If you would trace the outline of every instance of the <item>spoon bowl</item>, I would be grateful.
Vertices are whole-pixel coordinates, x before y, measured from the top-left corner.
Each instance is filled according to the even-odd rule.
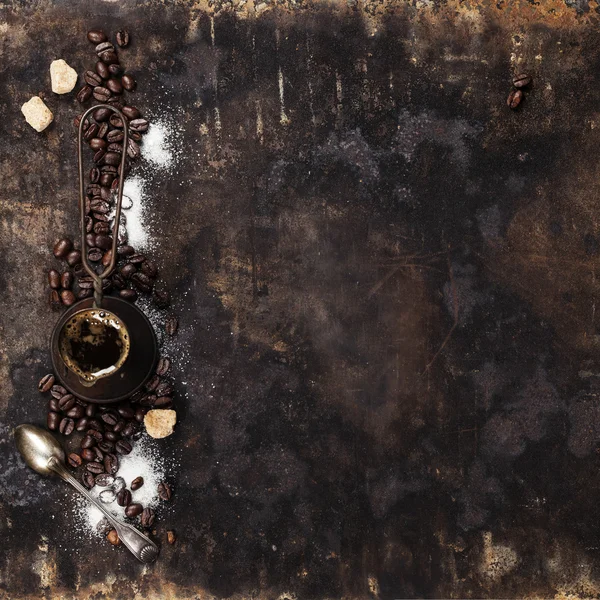
[[[56,439],[48,432],[38,427],[27,424],[22,424],[15,428],[14,433],[15,442],[18,450],[28,466],[37,472],[43,475],[48,475],[55,474],[55,470],[51,468],[51,464],[50,459],[53,458],[63,464],[65,458],[64,451]]]

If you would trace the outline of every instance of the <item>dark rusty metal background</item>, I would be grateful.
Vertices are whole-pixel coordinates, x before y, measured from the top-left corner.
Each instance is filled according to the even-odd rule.
[[[596,2],[521,2],[307,3],[80,2],[6,2],[0,24],[0,464],[0,587],[6,598],[207,598],[597,597],[600,593],[600,464],[599,338],[597,313],[599,232],[600,50]],[[121,57],[138,78],[137,106],[152,114],[163,101],[182,112],[182,157],[177,176],[155,178],[160,197],[153,210],[164,240],[154,253],[172,290],[181,320],[180,345],[189,351],[176,370],[188,393],[178,404],[180,424],[163,452],[181,455],[173,511],[161,517],[158,535],[173,527],[180,539],[148,570],[109,545],[69,537],[74,518],[58,506],[72,502],[58,482],[44,481],[24,469],[13,448],[9,430],[20,421],[42,422],[46,403],[36,392],[37,379],[49,369],[47,344],[53,320],[45,303],[45,274],[56,232],[77,233],[74,98],[52,96],[47,69],[52,59],[63,58],[80,72],[94,59],[84,34],[91,25],[114,31],[125,24],[132,30],[133,44]],[[41,91],[56,116],[53,125],[39,136],[24,122],[19,105]],[[514,113],[504,105],[513,73],[524,70],[535,76],[522,107]]]

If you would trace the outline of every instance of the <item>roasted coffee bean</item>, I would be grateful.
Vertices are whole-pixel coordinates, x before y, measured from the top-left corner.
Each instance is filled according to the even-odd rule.
[[[106,122],[104,122],[100,124],[99,129],[97,135],[98,138],[104,139],[107,134],[109,129],[109,124]]]
[[[167,374],[170,369],[171,365],[171,360],[167,357],[161,357],[158,362],[156,370],[156,374],[162,377]]]
[[[138,423],[143,423],[146,412],[146,409],[141,406],[136,409],[135,418]]]
[[[131,502],[131,493],[130,491],[126,489],[121,489],[117,494],[117,502],[120,506],[125,507],[127,507]]]
[[[93,197],[99,195],[101,191],[101,187],[97,184],[89,184],[86,189],[86,192],[88,196]]]
[[[161,382],[161,378],[157,375],[155,375],[147,382],[145,387],[148,392],[154,392],[160,384]]]
[[[111,143],[115,143],[119,142],[123,140],[124,134],[122,130],[114,129],[107,134],[107,141]]]
[[[153,282],[148,276],[141,272],[137,272],[131,275],[131,279],[136,288],[144,293],[148,293],[152,291],[153,286]]]
[[[76,402],[75,397],[71,394],[66,394],[60,398],[58,402],[59,402],[59,406],[60,410],[65,412],[68,411],[75,406]]]
[[[74,250],[67,255],[66,260],[68,265],[72,267],[73,267],[78,264],[81,263],[81,252],[78,250]]]
[[[73,282],[74,278],[73,273],[69,271],[64,271],[61,277],[61,286],[65,289],[71,289]]]
[[[94,119],[98,122],[102,122],[107,121],[113,113],[112,112],[109,108],[106,108],[102,107],[94,111],[93,115]]]
[[[50,398],[48,402],[48,410],[51,411],[55,412],[59,412],[60,410],[58,403],[58,400],[55,398]]]
[[[87,32],[87,37],[89,41],[95,44],[101,43],[107,40],[106,34],[102,30],[97,29],[91,30]]]
[[[94,71],[89,70],[84,73],[84,79],[87,84],[92,87],[102,86],[102,77]]]
[[[136,301],[138,296],[136,291],[128,288],[129,289],[123,289],[119,291],[119,295],[121,298],[130,302],[134,302]]]
[[[95,479],[94,474],[89,471],[85,470],[84,471],[82,475],[82,482],[85,487],[89,489],[93,488],[95,484]]]
[[[120,64],[116,63],[114,63],[107,66],[110,74],[116,77],[121,76],[123,72],[123,69]]]
[[[77,100],[81,105],[88,101],[91,97],[93,92],[93,88],[87,84],[80,88],[76,95]]]
[[[109,413],[109,411],[105,412],[101,415],[101,419],[108,425],[112,427],[113,426],[118,422],[118,418],[116,414],[111,410]]]
[[[88,260],[91,262],[97,262],[101,260],[103,255],[102,251],[100,249],[96,248],[92,248],[88,253]]]
[[[47,426],[49,430],[53,431],[57,430],[58,427],[61,420],[61,416],[58,413],[54,412],[48,412],[47,417]]]
[[[116,38],[117,44],[121,47],[125,47],[129,45],[130,41],[130,35],[128,31],[129,30],[123,29],[116,33]]]
[[[124,88],[128,91],[132,91],[134,90],[136,86],[136,82],[134,78],[130,75],[126,74],[121,77],[121,82]]]
[[[135,478],[132,481],[130,486],[132,491],[135,491],[142,487],[144,483],[144,481],[143,477],[139,476]]]
[[[117,532],[115,529],[111,529],[108,533],[106,537],[109,543],[115,546],[117,546],[121,543]]]
[[[122,432],[122,435],[124,438],[128,438],[135,434],[138,430],[138,429],[135,423],[131,422],[126,425]]]
[[[90,418],[94,417],[96,413],[97,409],[95,404],[90,403],[86,405],[85,410],[85,415]]]
[[[62,305],[59,294],[57,290],[51,290],[49,294],[49,304],[52,310],[56,310],[60,309]]]
[[[95,481],[96,485],[100,486],[101,487],[107,487],[112,485],[114,481],[114,476],[110,474],[106,473],[103,473],[96,476]]]
[[[103,433],[95,429],[88,429],[86,433],[86,436],[92,437],[97,442],[102,442],[104,438]],[[88,424],[92,417],[88,417]]]
[[[109,41],[105,40],[97,45],[95,49],[96,53],[99,54],[106,51],[114,51],[115,49],[114,45]]]
[[[94,447],[90,449],[95,453],[95,459],[93,459],[97,462],[102,462],[104,457],[104,454],[101,449],[97,446]]]
[[[103,430],[103,425],[101,421],[96,418],[91,418],[89,423],[89,427],[96,430],[101,431]]]
[[[83,139],[88,142],[89,142],[94,138],[95,138],[99,130],[99,126],[97,123],[93,123],[86,131],[84,135],[83,134]],[[89,186],[88,189],[89,191]]]
[[[130,406],[124,405],[126,406],[120,406],[116,409],[121,417],[129,420],[134,418],[135,412]]]
[[[55,257],[59,258],[63,258],[67,256],[70,251],[72,250],[73,244],[71,240],[67,238],[61,238],[55,245],[53,249],[53,253]]]
[[[61,286],[61,276],[59,272],[54,269],[48,270],[48,280],[49,284],[52,289],[59,289]]]
[[[127,154],[132,160],[136,160],[141,154],[140,148],[138,144],[138,143],[131,139],[128,140],[127,150]]]
[[[108,216],[104,214],[96,212],[93,213],[94,218],[100,221],[107,222],[110,220]]]
[[[106,87],[100,86],[96,86],[93,90],[93,94],[94,98],[100,102],[105,102],[109,99],[111,95],[111,90]]]
[[[96,475],[103,473],[104,473],[105,470],[103,464],[99,463],[100,462],[91,461],[86,464],[86,469],[90,472]]]
[[[80,432],[83,431],[87,430],[87,429],[89,425],[89,418],[84,416],[85,417],[82,417],[76,422],[75,427],[76,431]]]
[[[115,501],[116,496],[115,492],[111,489],[106,489],[108,490],[103,490],[99,495],[98,497],[101,503],[105,504],[109,504]]]
[[[94,138],[89,141],[89,146],[95,151],[101,149],[106,149],[107,143],[106,141],[100,138]]]
[[[115,445],[115,448],[116,452],[122,455],[126,455],[130,453],[132,449],[132,445],[127,441],[122,439],[118,441],[117,441]]]
[[[172,387],[169,382],[165,381],[162,381],[160,385],[157,387],[156,392],[157,396],[168,396],[172,395],[173,389],[172,391]]]
[[[517,75],[513,79],[513,86],[516,88],[523,88],[529,85],[532,81],[532,77],[526,73],[522,73]]]
[[[111,208],[109,204],[104,200],[100,197],[95,197],[91,203],[91,210],[96,213],[104,214],[108,214]]]
[[[178,318],[174,315],[169,315],[165,321],[165,329],[166,333],[170,336],[174,336],[178,329]]]
[[[102,78],[103,79],[107,79],[110,77],[110,73],[108,67],[104,62],[100,61],[98,61],[95,66],[96,72],[101,78],[100,83],[97,83],[93,85],[96,86],[101,85]]]
[[[89,435],[85,435],[82,439],[80,443],[81,448],[85,449],[93,447],[96,443],[96,439],[95,438]]]
[[[84,114],[80,114],[73,118],[73,124],[77,129],[80,126],[83,115]],[[83,125],[82,129],[85,131],[85,130],[89,124],[87,118]]]
[[[131,121],[129,125],[131,130],[135,132],[143,132],[147,131],[149,124],[147,120],[143,118],[139,118]]]
[[[122,111],[125,116],[129,119],[131,120],[140,118],[141,114],[139,110],[135,107],[126,105],[128,106],[123,107]]]
[[[115,273],[112,277],[113,286],[117,289],[121,290],[125,287],[126,283],[124,279],[119,273]]]
[[[116,166],[119,165],[121,158],[117,153],[112,152],[108,152],[105,156],[104,159],[103,164],[108,165]]]
[[[104,436],[108,441],[115,442],[121,438],[120,434],[113,431],[106,431],[104,435]]]
[[[114,51],[110,50],[106,50],[98,55],[101,60],[108,65],[115,63],[118,63],[118,57],[116,53]]]
[[[172,406],[173,402],[171,397],[169,396],[158,396],[154,404],[154,408],[163,408],[161,409],[169,408]]]
[[[130,504],[126,507],[125,512],[126,516],[130,518],[133,518],[141,514],[143,510],[143,506],[141,504],[135,503],[131,503],[133,504]]]
[[[141,142],[142,140],[142,134],[139,132],[135,132],[131,131],[129,137],[131,139],[132,139],[137,142]]]
[[[96,455],[94,451],[90,448],[85,448],[81,450],[81,455],[84,460],[89,462],[91,461],[95,461],[96,457]]]
[[[120,434],[125,427],[126,426],[126,422],[122,420],[119,420],[113,427],[113,432],[119,434]]]
[[[154,404],[157,398],[157,396],[153,394],[146,394],[140,401],[140,405],[144,407],[150,407],[154,406]]]
[[[136,253],[129,257],[128,261],[133,264],[138,264],[142,263],[146,260],[146,256],[145,255],[140,253]]]
[[[122,84],[121,84],[119,80],[115,79],[109,79],[106,83],[106,87],[110,90],[112,94],[118,95],[122,94],[123,90]]]
[[[93,222],[92,218],[88,216],[86,216],[85,219],[85,228],[88,233],[92,231],[94,223]]]
[[[56,384],[52,386],[51,390],[51,394],[53,398],[59,399],[66,394],[67,394],[67,390],[62,386],[58,384]]]
[[[74,453],[70,453],[67,458],[68,464],[74,468],[78,468],[82,463],[82,459],[78,454]]]
[[[108,249],[103,256],[102,261],[102,265],[106,267],[109,266],[112,259],[112,251]]]
[[[93,295],[93,291],[89,289],[80,289],[76,294],[77,299],[80,300],[90,297]]]
[[[85,411],[84,407],[78,404],[76,404],[76,405],[66,412],[66,416],[76,419],[78,419],[84,416],[85,415]]]
[[[99,234],[106,234],[110,232],[110,226],[108,223],[104,222],[99,222],[94,224],[94,233]]]
[[[109,441],[105,440],[105,441],[100,442],[99,441],[98,446],[102,452],[106,453],[110,453],[114,451],[115,447],[113,443]]]
[[[520,104],[522,100],[523,96],[523,92],[519,89],[515,90],[512,90],[509,95],[507,101],[507,105],[512,109],[516,109]]]
[[[91,183],[97,183],[99,179],[100,175],[100,171],[97,167],[93,167],[90,171],[89,175]]]
[[[107,148],[108,153],[109,152],[121,154],[122,152],[122,145],[119,143],[110,143]],[[116,190],[118,187],[118,178],[112,181],[111,188],[112,189]]]
[[[133,247],[128,245],[122,245],[117,248],[117,254],[124,257],[134,255],[135,251]]]
[[[93,287],[93,279],[89,276],[84,276],[80,278],[79,277],[78,283],[79,287],[83,289],[92,289]]]
[[[128,263],[121,267],[120,272],[121,276],[125,278],[125,279],[129,279],[137,270],[135,266],[135,265]]]
[[[43,393],[50,391],[54,384],[55,380],[54,375],[50,373],[46,375],[39,381],[38,386],[38,390]]]
[[[66,417],[61,420],[59,426],[59,430],[62,435],[68,436],[72,433],[75,427],[75,424],[73,419]]]
[[[96,236],[96,246],[104,250],[109,250],[112,246],[112,238],[106,235],[101,234]]]
[[[118,115],[114,114],[110,117],[109,121],[112,126],[121,129],[123,128],[123,123],[121,119]]]
[[[60,297],[63,304],[68,307],[69,306],[73,305],[76,301],[76,299],[74,293],[70,290],[62,290],[60,293]]]
[[[176,543],[177,537],[176,539],[176,535],[173,530],[168,530],[167,533],[167,540],[170,545],[174,545]]]
[[[161,499],[165,501],[169,501],[171,499],[172,495],[172,490],[170,486],[165,482],[162,482],[158,484],[158,494]]]
[[[160,290],[155,290],[153,297],[155,305],[160,308],[168,308],[170,305],[170,301],[171,299],[169,291],[165,289]],[[142,266],[142,272],[143,270],[143,264]]]
[[[142,527],[147,528],[151,527],[155,521],[155,514],[153,509],[147,507],[143,509],[141,515],[140,520]]]
[[[86,246],[91,247],[95,247],[96,235],[93,233],[88,233],[85,238],[86,242]]]

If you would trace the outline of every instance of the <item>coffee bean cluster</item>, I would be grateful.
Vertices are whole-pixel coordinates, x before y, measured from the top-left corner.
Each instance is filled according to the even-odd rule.
[[[514,110],[520,105],[524,97],[524,88],[528,87],[532,82],[532,77],[525,73],[520,73],[513,78],[513,89],[510,93],[507,100],[507,106]]]
[[[47,420],[48,429],[67,437],[78,433],[79,450],[68,454],[67,463],[78,472],[83,485],[89,489],[95,486],[107,488],[100,493],[100,501],[106,503],[115,501],[125,509],[125,516],[132,518],[139,517],[142,527],[149,528],[154,524],[155,514],[152,509],[132,502],[131,491],[126,488],[124,480],[116,475],[119,468],[119,457],[129,454],[132,450],[133,437],[137,433],[147,411],[154,406],[170,407],[172,403],[172,385],[166,377],[170,368],[170,360],[164,357],[159,360],[156,374],[148,383],[143,391],[138,392],[130,399],[115,406],[88,403],[70,393],[57,383],[54,374],[47,374],[39,381],[38,388],[42,393],[49,393]],[[164,501],[171,500],[172,490],[168,483],[162,481],[157,487],[157,495]],[[144,485],[143,477],[137,477],[131,483],[131,490],[136,491]]]

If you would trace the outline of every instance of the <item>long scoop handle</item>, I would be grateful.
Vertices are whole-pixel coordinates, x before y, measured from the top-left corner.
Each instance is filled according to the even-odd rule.
[[[157,545],[133,526],[123,523],[118,520],[110,513],[90,494],[86,488],[79,483],[59,460],[53,457],[48,460],[48,467],[68,483],[72,486],[102,512],[117,532],[119,538],[135,557],[143,563],[150,563],[154,561],[158,555],[159,549]]]

